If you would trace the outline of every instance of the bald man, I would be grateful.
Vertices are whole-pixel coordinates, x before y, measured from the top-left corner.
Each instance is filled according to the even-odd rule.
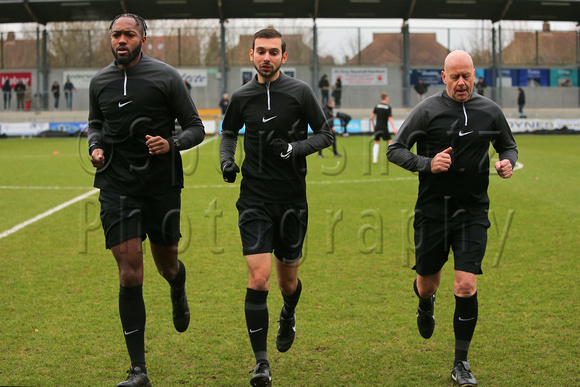
[[[387,152],[387,156],[390,161],[410,171],[419,172],[419,189],[415,209],[414,230],[416,261],[416,278],[413,284],[414,290],[419,299],[417,311],[417,323],[420,334],[426,339],[431,337],[435,328],[434,309],[436,292],[440,284],[442,270],[452,248],[453,252],[455,277],[454,281],[455,309],[453,324],[455,336],[455,356],[451,375],[454,382],[461,386],[476,386],[477,382],[471,372],[467,357],[478,317],[477,276],[482,274],[481,266],[487,243],[489,200],[487,192],[490,173],[489,146],[491,142],[499,155],[499,160],[494,165],[497,174],[504,179],[511,178],[518,154],[517,147],[509,126],[500,107],[492,101],[474,92],[475,71],[471,56],[466,51],[453,51],[446,57],[442,78],[446,86],[445,90],[430,97],[416,107],[402,125]],[[409,150],[416,144],[418,149],[416,155]]]

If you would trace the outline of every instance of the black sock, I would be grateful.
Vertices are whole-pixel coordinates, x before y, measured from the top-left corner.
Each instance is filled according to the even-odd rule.
[[[168,282],[176,295],[179,296],[178,292],[179,293],[184,290],[186,279],[186,270],[184,265],[179,259],[178,262],[179,267],[178,272],[173,280],[168,281]]]
[[[269,319],[267,303],[268,291],[259,291],[247,288],[245,303],[245,314],[248,331],[252,347],[257,363],[264,361],[267,361],[267,339]]]
[[[145,360],[144,339],[144,335],[146,320],[146,315],[145,306],[142,293],[142,285],[132,287],[126,287],[120,286],[119,295],[119,311],[125,339],[131,362],[133,368],[139,366],[142,371],[146,373]]]
[[[301,293],[302,289],[302,284],[299,278],[298,283],[295,292],[291,295],[287,295],[282,292],[282,294],[284,301],[284,305],[281,312],[281,316],[284,318],[291,318],[293,315],[296,307],[300,298]]]
[[[470,297],[464,298],[455,296],[456,302],[456,306],[454,314],[453,324],[455,336],[455,364],[459,361],[467,361],[467,356],[478,318],[478,307],[477,292]]]

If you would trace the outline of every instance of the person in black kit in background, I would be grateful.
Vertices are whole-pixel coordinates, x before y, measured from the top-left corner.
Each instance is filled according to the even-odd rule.
[[[243,249],[249,273],[245,302],[246,323],[256,363],[250,383],[254,386],[270,386],[272,378],[267,356],[267,340],[269,317],[267,306],[273,252],[278,281],[284,302],[280,315],[280,323],[276,341],[277,351],[284,352],[290,349],[295,337],[296,316],[295,311],[302,289],[302,284],[298,277],[298,270],[308,219],[308,211],[306,195],[306,156],[331,145],[333,138],[324,115],[312,90],[306,83],[284,75],[279,69],[287,60],[286,44],[278,30],[267,28],[255,33],[250,58],[258,72],[249,82],[232,94],[229,106],[223,121],[220,149],[222,170],[224,181],[233,183],[239,170],[235,160],[238,132],[245,125],[244,148],[246,157],[243,163],[240,196],[236,204],[239,212],[239,225]],[[308,125],[312,128],[314,135],[307,137]]]
[[[349,135],[348,130],[347,128],[349,123],[352,119],[352,116],[342,112],[336,112],[336,118],[339,119],[341,127],[343,128],[342,136],[344,137],[348,137]]]
[[[478,318],[477,275],[482,274],[481,265],[487,242],[489,199],[487,192],[489,181],[489,145],[491,141],[500,158],[494,165],[499,176],[506,179],[512,176],[518,153],[516,144],[506,119],[500,107],[492,101],[473,92],[475,77],[475,71],[472,60],[468,53],[458,50],[450,53],[445,60],[442,77],[447,89],[423,101],[408,115],[387,152],[388,160],[412,172],[419,172],[419,190],[414,219],[417,277],[414,283],[414,290],[418,297],[417,322],[420,334],[425,338],[431,338],[435,324],[434,315],[435,295],[441,280],[441,271],[452,247],[455,261],[455,274],[454,291],[456,303],[453,324],[455,336],[455,358],[451,376],[459,386],[476,386],[477,382],[471,373],[467,357],[469,348]],[[416,142],[417,154],[409,152]]]
[[[115,60],[92,78],[89,88],[88,144],[92,164],[97,168],[94,186],[100,188],[101,216],[107,248],[111,250],[118,264],[120,285],[119,296],[119,311],[127,348],[131,359],[131,366],[127,380],[117,385],[121,387],[150,386],[145,363],[144,337],[146,314],[142,291],[143,277],[143,256],[142,243],[148,235],[152,254],[159,273],[168,281],[173,309],[173,321],[176,331],[183,332],[189,327],[190,315],[185,289],[186,274],[185,267],[178,257],[178,242],[180,238],[180,224],[181,190],[183,186],[183,171],[180,150],[188,149],[202,142],[205,135],[204,127],[193,102],[179,73],[169,65],[142,54],[141,49],[146,40],[147,25],[141,17],[133,14],[123,14],[116,17],[111,24],[111,46]],[[180,124],[183,132],[175,135],[175,118]]]
[[[324,106],[328,103],[329,99],[329,89],[330,85],[326,74],[324,74],[320,80],[318,86],[321,92],[321,102],[322,106]]]
[[[393,133],[397,133],[396,127],[392,115],[392,109],[388,103],[389,97],[388,93],[384,92],[380,94],[381,102],[376,105],[370,117],[370,121],[373,127],[374,137],[375,141],[372,152],[373,164],[377,164],[380,150],[380,142],[381,138],[385,140],[390,144],[392,142],[390,133],[388,127],[389,122],[393,129]]]
[[[334,157],[341,157],[342,155],[337,152],[336,139],[336,130],[334,124],[334,116],[333,109],[335,105],[333,100],[331,100],[322,108],[333,136],[332,150],[333,150]],[[323,158],[322,150],[320,150],[318,156],[318,157]]]

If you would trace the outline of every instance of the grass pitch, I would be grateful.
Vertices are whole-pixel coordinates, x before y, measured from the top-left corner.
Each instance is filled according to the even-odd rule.
[[[412,290],[412,213],[417,191],[417,176],[386,162],[384,143],[379,165],[370,164],[371,137],[352,136],[338,139],[340,159],[325,151],[325,158],[309,157],[308,192],[310,211],[309,230],[300,275],[305,288],[297,312],[297,338],[291,350],[283,355],[275,350],[276,321],[282,302],[273,275],[269,301],[270,317],[269,352],[274,384],[282,386],[375,386],[452,385],[453,335],[452,265],[446,265],[436,307],[437,330],[429,341],[419,337],[415,321],[416,299]],[[0,385],[69,386],[114,385],[124,379],[129,365],[117,308],[118,278],[114,258],[104,247],[97,194],[91,194],[94,169],[89,164],[85,139],[0,139]],[[493,176],[490,182],[491,210],[488,248],[479,282],[480,315],[469,358],[475,377],[484,386],[579,385],[578,267],[580,216],[580,136],[517,136],[521,167],[509,181]],[[168,285],[157,273],[146,243],[144,295],[147,309],[146,351],[150,378],[155,386],[247,386],[254,361],[242,316],[247,275],[238,232],[235,204],[240,184],[223,184],[219,170],[219,142],[209,137],[199,149],[183,154],[187,182],[182,197],[182,239],[179,250],[188,270],[187,288],[193,320],[187,333],[179,334],[173,329]],[[59,204],[74,202],[57,211]]]

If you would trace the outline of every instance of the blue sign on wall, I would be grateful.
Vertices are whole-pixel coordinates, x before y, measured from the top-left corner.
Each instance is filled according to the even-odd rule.
[[[530,86],[541,86],[546,87],[550,86],[550,73],[548,69],[519,69],[519,84],[513,86],[523,86],[521,87]]]
[[[578,87],[578,69],[550,69],[550,87]]]
[[[503,68],[501,74],[501,78],[504,80],[502,86],[520,87],[537,86],[546,87],[550,86],[550,70],[546,69],[509,69]],[[498,84],[493,80],[492,69],[486,69],[483,71],[484,75],[484,79],[488,86],[492,85],[496,86]],[[476,77],[478,73],[476,69]],[[500,77],[498,73],[498,78]]]
[[[420,79],[429,86],[439,85],[443,85],[442,77],[441,75],[442,69],[415,69],[411,71],[410,77],[411,85],[415,85],[418,81]]]

